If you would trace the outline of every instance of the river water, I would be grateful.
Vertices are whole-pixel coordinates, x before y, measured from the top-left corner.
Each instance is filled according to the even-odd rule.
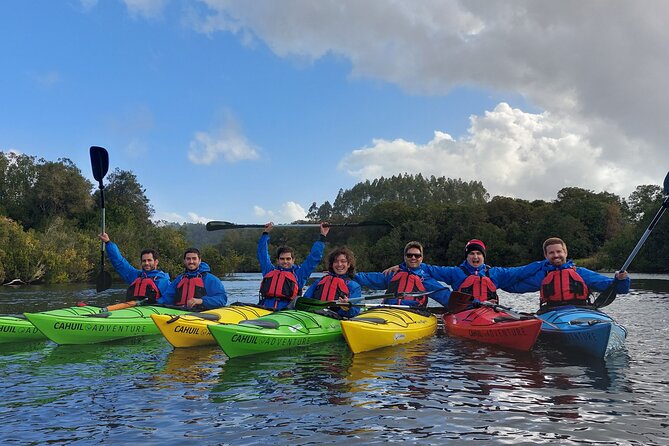
[[[0,345],[0,444],[162,444],[236,445],[377,444],[388,443],[423,444],[460,444],[669,445],[669,333],[665,315],[669,313],[669,276],[635,276],[632,293],[618,298],[606,311],[629,329],[626,347],[603,360],[594,362],[556,352],[550,346],[539,344],[530,353],[519,353],[440,335],[411,344],[353,355],[343,341],[248,358],[227,359],[218,347],[174,349],[160,336],[87,346],[58,346],[48,341],[32,344]],[[81,301],[102,306],[123,300],[123,289],[117,288],[98,295],[92,289],[79,286],[0,288],[0,314],[61,308]],[[240,275],[224,282],[231,301],[255,302],[259,275]],[[521,310],[535,309],[538,295],[502,296],[503,302]]]

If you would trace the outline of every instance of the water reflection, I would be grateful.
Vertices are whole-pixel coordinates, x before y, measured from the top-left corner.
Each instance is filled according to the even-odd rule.
[[[259,355],[229,359],[221,366],[222,370],[219,376],[219,382],[212,390],[212,400],[216,402],[245,401],[253,400],[257,398],[274,403],[298,401],[307,405],[349,404],[345,397],[347,392],[346,371],[352,355],[343,341],[312,345],[305,348],[287,350]]]

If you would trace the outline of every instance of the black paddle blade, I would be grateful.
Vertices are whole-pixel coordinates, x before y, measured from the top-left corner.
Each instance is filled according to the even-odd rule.
[[[104,148],[96,146],[90,146],[90,155],[93,175],[96,181],[101,183],[103,178],[107,174],[109,166],[109,159],[107,150]]]
[[[99,292],[105,291],[111,287],[112,279],[110,273],[106,271],[101,271],[97,277],[96,282],[96,291]]]
[[[617,280],[613,280],[615,281],[605,290],[600,293],[597,297],[593,303],[593,306],[598,309],[609,305],[615,300],[616,296],[616,286]]]
[[[212,231],[228,229],[234,229],[239,227],[240,225],[235,224],[230,222],[222,221],[210,221],[206,223],[206,231]],[[258,225],[254,227],[264,227],[264,225]],[[250,227],[247,224],[246,227]]]
[[[665,195],[669,195],[669,172],[668,172],[666,177],[665,177],[663,186]]]
[[[465,310],[472,304],[474,300],[474,296],[461,292],[457,291],[453,291],[450,295],[447,308],[449,312],[453,313],[457,313]]]

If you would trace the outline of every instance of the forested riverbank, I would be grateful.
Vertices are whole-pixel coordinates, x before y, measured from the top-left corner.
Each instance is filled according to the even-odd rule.
[[[420,240],[426,248],[426,263],[455,264],[462,262],[464,245],[470,238],[481,238],[488,246],[488,263],[495,265],[518,265],[541,258],[541,244],[548,236],[559,236],[568,243],[570,256],[579,260],[581,265],[603,270],[619,268],[661,205],[663,194],[660,185],[639,185],[629,197],[572,187],[562,188],[553,201],[536,200],[532,201],[499,196],[491,197],[481,182],[413,175],[401,175],[359,183],[349,190],[339,190],[333,202],[313,203],[306,217],[308,221],[345,222],[367,220],[386,220],[393,228],[333,228],[328,237],[328,246],[347,245],[357,254],[359,270],[377,270],[401,259],[402,246],[409,240]],[[52,161],[10,152],[0,152],[0,282],[5,283],[17,279],[26,283],[60,283],[89,281],[95,276],[100,257],[99,191],[67,157]],[[255,255],[260,229],[206,232],[203,224],[178,224],[152,221],[153,210],[139,179],[130,171],[116,168],[105,179],[106,230],[128,259],[137,264],[140,250],[149,246],[161,252],[160,266],[174,276],[180,271],[182,250],[191,245],[201,249],[203,258],[217,275],[257,271],[259,267]],[[669,258],[669,223],[662,219],[629,270],[636,272],[669,272],[669,264],[656,260]],[[319,231],[301,228],[276,228],[272,234],[272,245],[287,243],[296,248],[299,262],[317,237]]]

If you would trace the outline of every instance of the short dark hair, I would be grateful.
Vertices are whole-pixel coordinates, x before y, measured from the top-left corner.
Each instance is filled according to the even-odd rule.
[[[422,256],[423,254],[423,247],[421,243],[417,241],[410,241],[405,245],[404,252],[405,255],[410,248],[414,248],[419,250]]]
[[[567,249],[566,244],[562,239],[555,237],[551,237],[544,241],[543,246],[543,250],[544,256],[546,253],[546,249],[547,247],[552,245],[559,244],[566,250]]]
[[[281,246],[277,249],[276,256],[277,260],[283,253],[290,253],[291,257],[295,258],[295,252],[293,248],[288,246],[283,245],[285,246]]]
[[[354,277],[356,273],[356,259],[354,254],[349,248],[345,247],[336,248],[329,253],[327,264],[329,273],[335,274],[333,267],[334,262],[338,256],[343,255],[345,256],[349,263],[349,267],[346,273],[350,278]]]
[[[184,253],[184,260],[188,253],[193,253],[197,254],[198,258],[202,258],[201,257],[200,251],[196,248],[193,247],[186,249]]]
[[[159,255],[157,251],[153,249],[145,249],[141,251],[140,256],[140,261],[145,254],[150,254],[152,255],[154,260],[158,260],[159,259]]]

